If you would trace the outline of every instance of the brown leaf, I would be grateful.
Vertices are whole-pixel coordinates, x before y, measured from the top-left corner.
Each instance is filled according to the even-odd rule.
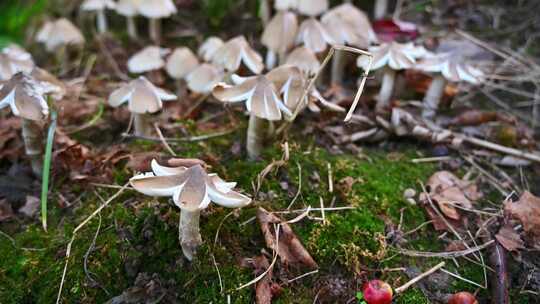
[[[533,246],[537,247],[540,246],[540,198],[535,196],[526,190],[522,195],[517,202],[504,202],[504,211],[512,217],[520,221],[528,238],[533,241]]]
[[[278,295],[281,291],[281,286],[273,281],[273,266],[256,284],[255,288],[256,294],[255,292],[256,304],[271,304],[272,298]],[[268,259],[263,255],[252,258],[247,258],[243,260],[244,266],[249,266],[255,269],[254,274],[258,276],[265,272],[270,266]]]
[[[488,122],[495,121],[499,119],[499,115],[495,112],[491,112],[476,110],[469,110],[462,113],[450,120],[449,125],[458,126],[477,126]]]
[[[276,250],[283,264],[288,265],[303,264],[311,268],[317,268],[318,266],[309,253],[304,247],[289,225],[273,214],[260,207],[257,212],[257,217],[261,225],[261,227],[267,246],[271,249]],[[276,232],[274,224],[280,224],[279,243],[276,247],[275,240],[276,242]]]
[[[12,218],[14,214],[12,209],[11,204],[8,203],[6,199],[1,199],[0,202],[0,222]]]
[[[501,228],[495,237],[502,246],[509,251],[517,251],[520,249],[524,249],[524,243],[520,236],[512,227],[512,226],[507,224]]]

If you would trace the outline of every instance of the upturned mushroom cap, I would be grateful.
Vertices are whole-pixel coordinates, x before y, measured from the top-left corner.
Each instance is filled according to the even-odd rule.
[[[0,51],[0,81],[10,79],[14,75],[19,72],[30,73],[34,67],[34,63],[31,55],[19,46],[14,44],[10,44],[4,48]]]
[[[127,63],[128,69],[131,73],[142,73],[163,68],[165,64],[163,57],[168,54],[169,50],[161,48],[157,46],[148,46],[133,55],[129,59]]]
[[[240,102],[245,101],[247,110],[251,113],[260,118],[272,121],[282,120],[282,111],[288,115],[292,114],[282,101],[279,92],[273,82],[263,75],[251,77],[241,79],[237,77],[233,78],[239,84],[235,85],[229,85],[222,83],[215,86],[213,90],[213,95],[219,100],[225,102]]]
[[[224,74],[222,70],[215,66],[208,63],[204,63],[200,65],[186,77],[187,85],[190,90],[194,92],[202,94],[206,94],[211,92],[215,85],[222,81]]]
[[[139,13],[145,17],[150,18],[164,18],[168,17],[177,12],[176,6],[172,0],[144,0],[140,1],[138,5]]]
[[[264,68],[262,57],[254,50],[250,46],[244,36],[238,36],[228,41],[216,51],[211,61],[218,66],[220,66],[229,71],[233,72],[238,70],[242,62],[254,73],[257,74],[261,73]]]
[[[137,175],[130,180],[130,184],[138,191],[144,194],[152,196],[172,196],[174,203],[183,210],[192,211],[206,209],[211,201],[222,206],[229,208],[238,208],[246,206],[251,202],[251,198],[232,190],[235,184],[225,182],[214,174],[207,174],[201,165],[196,165],[189,168],[178,168],[175,170],[176,174],[170,175],[158,175],[159,171],[170,171],[171,168],[160,169],[156,172]],[[154,170],[162,166],[153,161],[152,165]]]
[[[112,92],[108,100],[109,104],[114,107],[117,107],[126,102],[128,102],[128,108],[130,112],[138,114],[153,113],[157,112],[162,109],[162,101],[175,100],[177,97],[173,94],[171,94],[155,86],[144,77],[142,76],[134,80],[133,80]]]
[[[81,5],[81,10],[88,11],[94,11],[108,9],[114,9],[116,5],[115,1],[109,0],[85,0]]]
[[[328,10],[329,5],[328,0],[298,0],[298,5],[297,9],[301,14],[313,17],[321,14]]]
[[[302,46],[293,50],[288,56],[286,60],[286,64],[298,67],[302,71],[308,75],[315,75],[319,69],[321,65],[315,54],[309,49],[303,46]]]
[[[34,80],[40,84],[42,91],[44,95],[49,95],[53,99],[58,101],[62,99],[66,93],[66,86],[63,82],[58,79],[53,75],[47,71],[38,67],[34,67],[34,68],[30,74],[34,79]]]
[[[198,55],[206,61],[208,62],[211,61],[214,55],[218,49],[222,47],[224,43],[223,40],[217,37],[213,36],[212,36],[208,38],[201,44],[201,45],[198,50]]]
[[[298,7],[298,0],[276,0],[274,4],[275,9],[278,10],[288,10],[297,9]]]
[[[296,15],[293,12],[281,11],[274,16],[266,26],[261,39],[262,44],[272,51],[278,53],[285,53],[293,46],[298,29],[298,23]]]
[[[177,79],[183,79],[190,73],[198,67],[199,63],[198,59],[189,48],[185,47],[179,47],[181,48],[176,48],[168,58],[165,67],[167,72],[172,78]]]
[[[8,106],[9,105],[14,115],[18,116],[25,119],[36,121],[42,121],[49,115],[48,106],[44,96],[45,89],[30,75],[22,72],[19,72],[12,77],[9,81],[0,86],[0,109]]]
[[[328,44],[334,44],[335,42],[324,26],[315,18],[310,18],[305,20],[301,23],[299,31],[297,37],[297,43],[299,44],[303,43],[306,47],[315,53],[319,53],[325,51],[327,48]]]
[[[125,16],[130,17],[132,17],[138,15],[139,13],[138,6],[139,8],[139,3],[143,1],[144,0],[120,0],[116,3],[115,10],[118,14]]]
[[[465,61],[465,59],[450,53],[444,53],[440,54],[431,54],[420,60],[415,67],[426,72],[440,73],[448,80],[454,82],[465,81],[473,84],[477,84],[481,82],[481,78],[485,75],[482,71],[476,68],[469,63]]]
[[[85,41],[83,36],[79,29],[72,24],[67,18],[62,18],[55,21],[46,22],[38,32],[36,38],[37,41],[45,44],[47,51],[54,51],[57,47],[65,45],[79,45],[84,43]]]
[[[377,37],[366,14],[355,6],[349,3],[344,3],[330,10],[321,17],[321,21],[329,33],[338,44],[346,44],[365,48],[372,42],[377,42]]]
[[[379,46],[370,47],[369,50],[373,56],[373,61],[371,69],[375,70],[385,66],[387,66],[394,70],[408,69],[413,68],[418,58],[425,56],[426,50],[420,46],[416,46],[412,43],[405,43],[405,44],[394,42],[384,43]],[[359,56],[357,63],[359,67],[366,68],[368,61],[366,56]]]

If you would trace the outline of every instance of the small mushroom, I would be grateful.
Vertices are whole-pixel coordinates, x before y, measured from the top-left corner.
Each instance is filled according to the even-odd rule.
[[[285,63],[286,65],[290,65],[298,67],[304,73],[309,76],[315,75],[319,70],[321,65],[315,54],[309,49],[303,46],[296,48],[289,54]]]
[[[169,49],[164,49],[157,46],[149,46],[146,47],[129,58],[127,64],[129,72],[138,74],[161,69],[165,66],[165,62],[163,57],[169,53]]]
[[[223,70],[211,64],[207,63],[204,63],[200,65],[186,77],[187,85],[189,89],[193,92],[201,94],[206,94],[210,93],[216,84],[223,80],[224,75]]]
[[[137,24],[136,26],[135,17],[139,14],[138,5],[143,0],[119,0],[116,4],[115,9],[117,13],[126,17],[127,27],[128,36],[133,39],[137,39],[138,37]]]
[[[160,44],[161,36],[161,19],[169,17],[177,12],[176,6],[172,0],[144,0],[139,3],[139,13],[145,17],[149,18],[149,33],[150,37],[155,44]]]
[[[26,155],[30,158],[33,171],[36,176],[41,176],[42,172],[42,158],[44,138],[43,129],[47,121],[49,110],[45,97],[47,90],[37,81],[27,73],[19,72],[12,77],[11,79],[0,86],[0,109],[9,106],[14,115],[21,117],[22,121],[22,135],[24,142]]]
[[[0,52],[0,81],[4,81],[10,79],[11,77],[19,72],[31,73],[34,67],[35,66],[31,55],[25,50],[15,44],[11,44],[3,48]]]
[[[416,59],[424,56],[426,52],[423,47],[416,46],[412,43],[407,43],[403,44],[395,42],[384,43],[379,46],[371,47],[368,49],[373,55],[373,63],[371,69],[383,69],[383,78],[375,110],[380,111],[390,106],[391,97],[393,93],[396,71],[413,68],[416,63]],[[368,61],[366,56],[360,56],[357,62],[358,66],[364,69],[367,69]]]
[[[55,21],[47,21],[38,32],[36,38],[37,41],[44,44],[48,52],[55,53],[62,66],[63,71],[67,71],[68,64],[67,47],[75,45],[84,45],[85,40],[80,30],[76,27],[66,18],[61,18]]]
[[[115,1],[109,0],[85,0],[81,5],[81,10],[86,11],[91,11],[96,13],[96,18],[98,33],[104,33],[108,31],[107,21],[105,13],[105,9],[114,9],[116,5]]]
[[[217,37],[212,36],[208,38],[207,38],[201,45],[198,50],[198,54],[204,61],[209,62],[211,61],[215,53],[222,47],[224,43],[221,39]]]
[[[266,65],[268,69],[272,69],[276,63],[276,53],[279,58],[279,64],[284,64],[286,55],[290,48],[294,45],[296,34],[298,30],[298,23],[296,15],[293,12],[281,11],[275,15],[265,27],[261,40],[262,44],[268,48],[266,59]]]
[[[128,109],[134,116],[134,127],[136,136],[149,136],[151,133],[152,127],[150,123],[148,114],[155,113],[162,109],[162,101],[175,100],[177,97],[155,86],[143,76],[140,77],[125,84],[111,93],[107,102],[113,107],[117,107],[128,101]]]
[[[282,112],[287,114],[292,115],[279,96],[280,94],[275,84],[264,75],[260,75],[246,78],[240,78],[233,75],[236,85],[229,85],[222,83],[215,86],[213,90],[213,95],[219,100],[225,102],[238,102],[245,101],[247,110],[250,114],[249,124],[247,134],[247,149],[248,157],[253,160],[259,157],[263,146],[265,130],[265,121],[278,121],[282,119]]]
[[[226,182],[215,174],[208,174],[202,166],[198,164],[188,168],[182,167],[173,168],[161,166],[154,159],[151,164],[153,172],[134,176],[130,182],[134,189],[144,194],[151,196],[171,196],[175,205],[181,208],[179,224],[179,238],[183,253],[186,258],[191,261],[195,255],[198,247],[202,244],[202,240],[199,223],[201,210],[207,209],[211,201],[226,208],[240,208],[249,205],[252,199],[233,190],[237,183]]]
[[[329,44],[336,44],[333,38],[327,30],[324,25],[320,23],[317,19],[313,18],[308,18],[301,23],[298,33],[296,41],[299,44],[303,43],[310,50],[315,53],[320,53],[326,50]]]
[[[264,65],[262,61],[262,57],[254,50],[251,47],[244,36],[238,36],[231,39],[216,51],[211,61],[216,65],[221,67],[230,72],[236,72],[240,67],[241,63],[244,63],[246,67],[254,73],[257,74],[261,73],[264,68]]]
[[[176,48],[168,58],[166,63],[165,68],[169,76],[177,81],[177,95],[182,96],[185,94],[186,86],[185,80],[187,76],[197,68],[199,64],[199,61],[195,54],[187,47],[179,47],[181,48]]]
[[[425,95],[424,100],[423,117],[430,118],[434,116],[438,108],[446,87],[447,81],[454,82],[459,82],[463,81],[475,85],[480,83],[483,76],[483,72],[473,66],[460,56],[450,53],[444,53],[440,54],[430,54],[417,63],[416,68],[434,74],[433,79]]]

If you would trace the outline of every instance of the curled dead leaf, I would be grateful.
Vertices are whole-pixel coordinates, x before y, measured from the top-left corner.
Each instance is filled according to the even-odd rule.
[[[508,201],[504,203],[504,211],[511,217],[520,221],[523,226],[526,238],[531,242],[533,247],[540,248],[540,198],[535,196],[526,190],[521,196],[518,201],[514,202]]]
[[[520,236],[512,227],[512,226],[507,224],[501,228],[495,237],[500,244],[508,251],[517,251],[525,248],[524,243]]]

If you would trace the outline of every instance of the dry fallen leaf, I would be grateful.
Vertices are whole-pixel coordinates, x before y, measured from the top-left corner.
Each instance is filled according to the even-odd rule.
[[[517,251],[520,249],[524,249],[524,243],[520,236],[512,227],[512,226],[507,224],[506,226],[501,227],[499,231],[495,237],[500,244],[508,251]]]
[[[273,281],[273,267],[256,283],[255,290],[255,296],[257,304],[271,304],[273,298],[281,293],[281,286]],[[263,255],[252,258],[247,258],[242,261],[243,266],[248,266],[254,269],[254,274],[258,276],[265,272],[270,266],[268,259]]]
[[[525,236],[530,240],[531,240],[534,247],[540,247],[540,198],[535,196],[526,190],[521,196],[518,201],[514,202],[508,201],[504,203],[504,211],[513,218],[519,220],[523,226],[525,232]]]
[[[8,219],[12,218],[14,214],[12,209],[11,204],[8,203],[6,199],[1,199],[0,202],[0,222]]]

